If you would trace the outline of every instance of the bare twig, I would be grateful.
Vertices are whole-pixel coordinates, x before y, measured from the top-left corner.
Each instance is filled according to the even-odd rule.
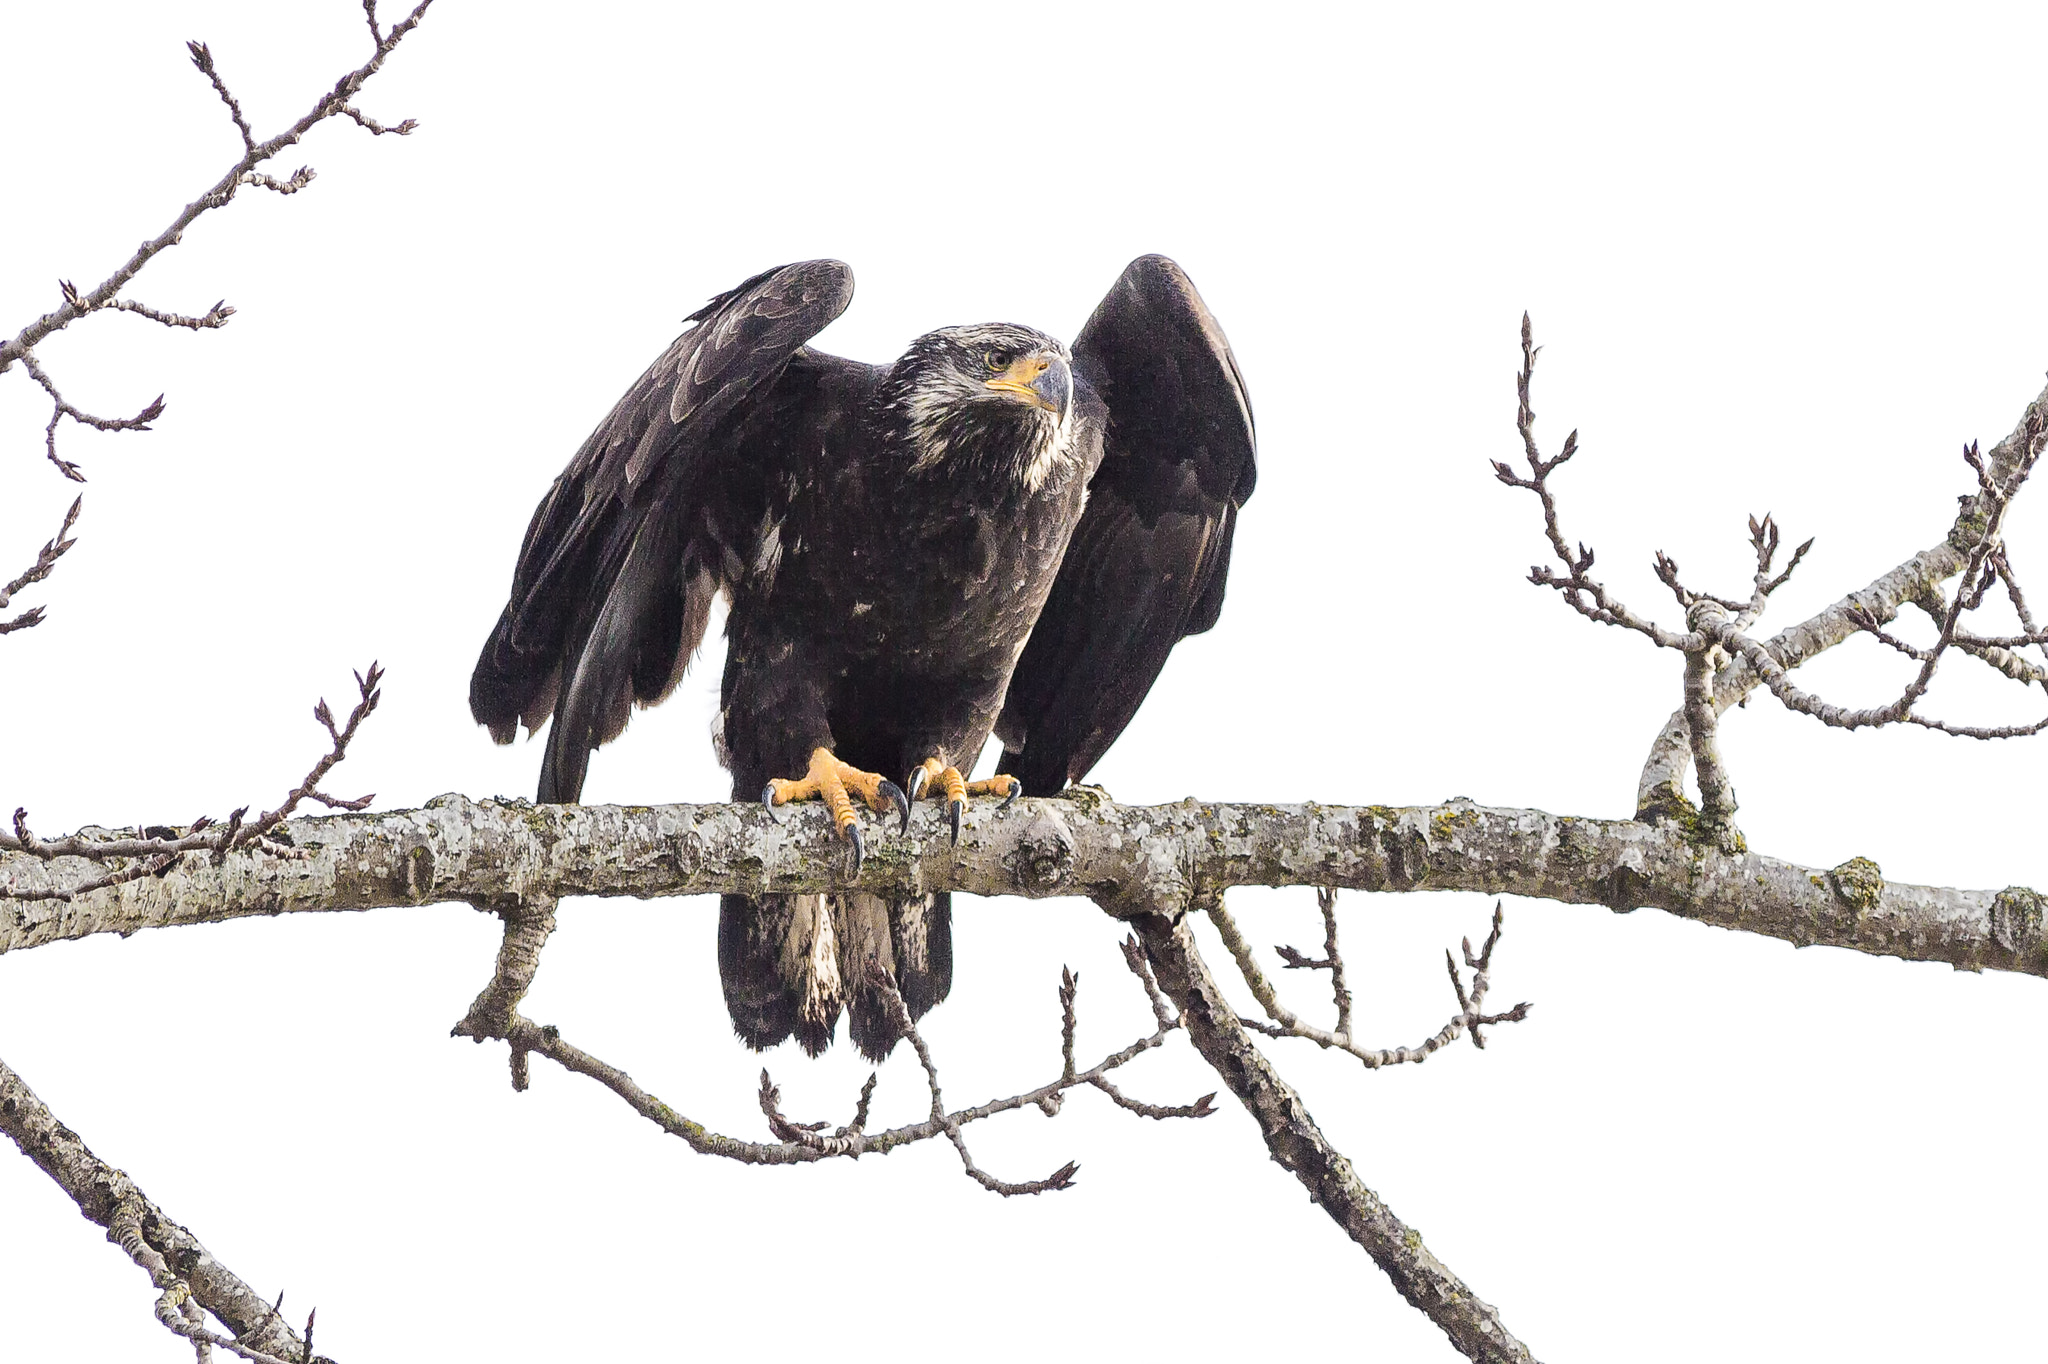
[[[75,499],[68,509],[55,536],[44,544],[30,567],[0,588],[0,610],[6,609],[11,603],[13,596],[24,588],[47,578],[59,559],[76,543],[69,533],[76,522],[82,506],[82,495]],[[37,606],[7,620],[0,620],[0,635],[33,627],[45,619],[45,608]]]
[[[1491,934],[1482,957],[1473,959],[1468,938],[1464,944],[1465,957],[1476,972],[1469,995],[1455,963],[1446,954],[1459,1009],[1440,1031],[1417,1046],[1382,1049],[1360,1047],[1349,1031],[1349,1008],[1341,1009],[1339,1029],[1333,1032],[1306,1022],[1283,1004],[1219,895],[1205,907],[1244,979],[1270,1021],[1239,1018],[1240,1025],[1274,1038],[1301,1038],[1353,1056],[1370,1069],[1405,1063],[1418,1064],[1471,1029],[1475,1044],[1484,1047],[1478,1032],[1481,1025],[1523,1021],[1532,1006],[1525,1002],[1503,1014],[1485,1015],[1481,1010],[1489,984],[1488,971],[1492,950],[1500,935],[1503,911],[1497,901]],[[1342,962],[1336,941],[1333,909],[1327,912],[1329,956],[1324,965]]]
[[[208,46],[200,41],[189,41],[186,46],[194,64],[208,79],[213,88],[226,107],[241,136],[245,152],[253,154],[256,149],[255,138],[236,98],[230,93],[218,72]]]
[[[190,57],[224,105],[242,143],[242,155],[210,188],[193,199],[156,237],[142,243],[129,258],[97,285],[82,291],[67,281],[61,282],[63,304],[26,325],[11,339],[0,344],[0,374],[20,361],[53,401],[52,416],[45,430],[46,457],[69,479],[85,481],[79,467],[56,453],[56,428],[65,418],[103,430],[140,430],[164,410],[161,396],[134,419],[95,418],[68,403],[36,361],[33,350],[42,340],[100,309],[134,312],[166,325],[202,330],[220,327],[234,311],[220,303],[200,318],[166,313],[118,297],[122,289],[157,255],[180,242],[186,228],[206,212],[225,206],[245,184],[291,195],[312,182],[315,172],[304,166],[282,181],[258,169],[261,165],[304,138],[313,127],[331,117],[346,117],[375,133],[409,134],[417,125],[411,118],[389,128],[362,114],[351,102],[400,42],[416,27],[433,0],[421,0],[406,18],[386,31],[379,28],[373,12],[367,16],[374,43],[369,60],[341,77],[300,119],[273,137],[258,142],[235,96],[227,86],[206,43],[188,43]]]
[[[1351,1015],[1353,1000],[1347,984],[1343,959],[1339,948],[1336,909],[1338,890],[1334,885],[1317,887],[1318,906],[1325,923],[1325,953],[1330,969],[1337,1032],[1347,1036],[1351,1035]]]
[[[764,1068],[756,1098],[775,1143],[758,1143],[711,1132],[645,1092],[622,1071],[567,1043],[555,1027],[537,1025],[517,1014],[517,1004],[529,988],[553,919],[552,904],[491,905],[507,922],[493,979],[452,1032],[456,1036],[507,1041],[514,1057],[514,1088],[526,1089],[525,1056],[537,1053],[605,1085],[637,1112],[698,1151],[748,1164],[775,1165],[885,1153],[902,1146],[943,1137],[956,1148],[966,1173],[985,1188],[1009,1196],[1070,1188],[1078,1167],[1070,1162],[1043,1179],[1012,1184],[991,1175],[972,1160],[962,1131],[968,1124],[1031,1105],[1056,1115],[1067,1090],[1084,1085],[1096,1087],[1122,1108],[1153,1118],[1202,1117],[1212,1112],[1213,1093],[1185,1106],[1156,1106],[1129,1099],[1107,1080],[1109,1073],[1159,1045],[1180,1025],[1158,991],[1134,939],[1125,945],[1127,961],[1154,1003],[1156,1030],[1082,1072],[1073,1064],[1072,1039],[1077,977],[1062,970],[1063,1065],[1059,1078],[1030,1091],[958,1111],[946,1110],[934,1059],[893,982],[877,968],[875,983],[903,1036],[909,1039],[925,1074],[931,1100],[926,1120],[872,1135],[865,1130],[877,1075],[871,1074],[861,1092],[852,1123],[827,1135],[825,1122],[798,1122],[782,1113],[780,1091]]]
[[[1772,516],[1767,514],[1760,522],[1753,515],[1749,521],[1750,534],[1757,557],[1757,567],[1753,583],[1752,598],[1737,619],[1737,629],[1747,630],[1763,612],[1769,597],[1786,583],[1815,543],[1811,536],[1797,547],[1781,573],[1770,576],[1780,542],[1780,531]]]
[[[46,456],[69,480],[83,483],[86,479],[77,465],[58,456],[55,444],[55,432],[59,419],[67,417],[75,422],[103,431],[146,431],[165,409],[164,395],[160,394],[132,418],[102,418],[81,410],[68,403],[38,362],[32,350],[24,350],[18,355],[25,369],[51,399],[53,406],[52,418],[45,428]]]
[[[317,177],[317,173],[311,167],[301,166],[283,181],[265,173],[253,171],[244,174],[237,183],[257,186],[285,196],[295,194],[310,185]]]
[[[1350,1036],[1353,1000],[1346,981],[1344,960],[1339,945],[1336,909],[1337,888],[1332,886],[1317,887],[1317,898],[1325,929],[1325,955],[1320,958],[1309,958],[1291,946],[1277,943],[1274,949],[1287,969],[1327,970],[1331,972],[1333,1001],[1337,1018],[1335,1033],[1340,1036]]]
[[[332,746],[276,808],[245,825],[246,806],[231,812],[224,827],[203,816],[182,832],[164,827],[135,837],[96,838],[79,835],[48,841],[38,839],[28,827],[26,809],[14,810],[11,832],[0,828],[0,852],[21,852],[45,862],[61,858],[78,858],[90,863],[126,862],[124,866],[65,884],[10,890],[10,896],[25,901],[53,900],[65,902],[103,890],[169,872],[188,852],[206,852],[215,866],[221,866],[232,852],[256,847],[278,857],[303,858],[303,852],[272,837],[278,828],[308,797],[330,808],[361,812],[375,797],[335,798],[317,790],[318,783],[345,755],[361,724],[373,713],[380,699],[381,667],[374,662],[366,673],[355,673],[360,697],[345,726],[337,727],[323,698],[314,712],[329,734]]]
[[[1680,638],[1635,613],[1606,590],[1603,584],[1589,575],[1596,555],[1581,542],[1574,548],[1568,545],[1560,528],[1557,505],[1547,479],[1577,452],[1578,431],[1572,430],[1556,457],[1543,457],[1534,437],[1535,414],[1530,400],[1534,365],[1540,349],[1534,345],[1530,320],[1526,312],[1522,321],[1523,366],[1519,374],[1517,423],[1530,473],[1523,478],[1504,462],[1493,461],[1494,472],[1501,483],[1535,492],[1543,509],[1546,537],[1564,572],[1542,564],[1530,568],[1529,581],[1558,590],[1572,609],[1597,622],[1623,627],[1643,634],[1663,647],[1681,648]]]
[[[217,301],[205,314],[196,317],[161,311],[130,299],[116,299],[106,305],[107,310],[125,312],[141,316],[168,327],[196,330],[214,330],[226,325],[227,321],[238,312],[236,308],[226,305],[224,300]],[[59,281],[68,299],[78,301],[76,290],[68,281]]]
[[[417,121],[409,118],[396,125],[387,126],[349,106],[343,106],[339,112],[355,121],[358,125],[376,135],[392,135],[403,136],[408,135],[418,126]]]
[[[327,807],[353,811],[365,810],[374,799],[374,793],[350,799],[339,799],[317,792],[318,783],[343,759],[361,724],[375,711],[381,699],[380,684],[384,674],[380,665],[373,661],[367,672],[354,673],[360,696],[345,725],[338,729],[324,697],[317,703],[313,714],[329,734],[332,745],[278,807],[261,815],[257,821],[216,849],[215,858],[217,865],[229,850],[264,838],[294,812],[300,802],[312,796]]]
[[[1077,1025],[1076,1008],[1078,989],[1078,975],[1063,965],[1059,996],[1062,1012],[1062,1078],[1071,1079],[1075,1074],[1075,1037]]]

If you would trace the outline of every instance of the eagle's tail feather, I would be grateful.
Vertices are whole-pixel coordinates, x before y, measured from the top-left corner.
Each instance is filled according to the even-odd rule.
[[[871,1061],[885,1058],[902,1035],[874,971],[894,979],[914,1020],[949,993],[952,973],[949,895],[939,894],[898,901],[856,893],[836,895],[721,896],[718,954],[724,995],[736,1034],[751,1047],[764,1050],[794,1034],[808,1053],[816,1056],[830,1044],[842,1008],[846,1009],[852,1041]]]
[[[914,1021],[948,996],[952,982],[951,903],[950,891],[890,903],[889,916],[897,970],[897,983]]]
[[[781,967],[782,949],[794,916],[793,896],[777,895],[757,898],[735,895],[721,895],[717,953],[722,986],[732,1025],[740,1039],[757,1050],[772,1047],[790,1036],[796,1021],[795,996],[785,987]]]

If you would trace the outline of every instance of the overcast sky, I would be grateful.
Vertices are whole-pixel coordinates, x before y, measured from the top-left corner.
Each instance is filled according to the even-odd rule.
[[[1218,628],[1183,645],[1096,777],[1122,800],[1478,801],[1625,818],[1649,741],[1679,699],[1680,659],[1581,620],[1523,578],[1543,549],[1534,499],[1496,484],[1487,463],[1517,456],[1513,380],[1524,308],[1544,345],[1535,402],[1548,448],[1577,426],[1582,454],[1558,478],[1566,522],[1627,602],[1679,619],[1648,566],[1663,548],[1699,587],[1746,592],[1750,512],[1818,543],[1764,624],[1790,624],[1941,538],[1970,479],[1957,452],[2005,436],[2048,369],[2048,278],[2041,251],[2039,12],[1910,8],[1413,6],[1392,10],[634,5],[440,3],[360,100],[407,140],[327,124],[275,167],[321,173],[291,200],[251,190],[148,267],[131,296],[193,314],[222,297],[241,311],[221,333],[170,333],[129,315],[90,318],[38,352],[70,400],[110,416],[169,394],[152,434],[59,433],[90,477],[77,547],[42,590],[48,621],[0,642],[0,801],[45,833],[273,805],[325,744],[309,710],[375,657],[389,669],[385,704],[328,788],[399,809],[443,793],[531,795],[539,748],[494,748],[466,714],[466,682],[533,504],[581,439],[704,298],[784,260],[841,257],[860,285],[821,348],[880,361],[932,326],[1002,318],[1071,337],[1131,256],[1179,259],[1229,334],[1256,405],[1262,457]],[[349,1364],[454,1358],[1076,1356],[1449,1360],[1451,1349],[1274,1164],[1234,1102],[1204,1123],[1145,1123],[1088,1096],[975,1129],[979,1163],[1014,1180],[1082,1162],[1071,1193],[1006,1202],[969,1183],[944,1145],[790,1171],[699,1158],[587,1082],[539,1062],[529,1093],[510,1092],[503,1052],[446,1036],[490,971],[496,923],[457,905],[268,920],[58,945],[0,959],[0,1053],[84,1138],[295,1319],[319,1305],[318,1346]],[[1494,998],[1537,1001],[1531,1021],[1418,1066],[1371,1073],[1300,1044],[1270,1050],[1359,1173],[1543,1358],[1570,1361],[2011,1358],[2035,1352],[2048,1190],[2035,1174],[2048,984],[1745,937],[1664,916],[1509,900]],[[0,334],[56,305],[58,277],[94,284],[232,162],[236,135],[181,43],[205,38],[261,135],[295,119],[369,44],[350,3],[75,3],[1,15]],[[2048,885],[2041,746],[1823,730],[1760,697],[1722,729],[1753,849],[1824,868],[1864,854],[1894,879],[1966,886]],[[712,1127],[758,1139],[757,1057],[732,1039],[716,983],[711,900],[569,902],[526,1009]],[[956,1102],[1016,1092],[1057,1072],[1059,966],[1080,970],[1083,1050],[1113,1050],[1149,1026],[1106,917],[1085,902],[961,902],[955,989],[926,1027]],[[30,1164],[0,1152],[0,1288],[10,1359],[175,1361],[142,1275]],[[1482,896],[1344,897],[1359,1031],[1388,1046],[1421,1041],[1452,1012],[1440,952],[1486,924]],[[590,801],[716,800],[727,788],[706,741],[723,651],[714,641],[681,692],[593,762]],[[0,579],[27,563],[74,493],[40,458],[47,404],[19,370],[0,377]],[[766,1056],[792,1115],[845,1121],[867,1068],[844,1043],[815,1063],[788,1046]],[[1859,640],[1803,671],[1801,685],[1865,705],[1897,690],[1900,661]],[[1311,891],[1234,895],[1254,943],[1317,941]],[[1180,1040],[1129,1071],[1128,1092],[1177,1103],[1218,1086]],[[1952,718],[2028,719],[2042,701],[1973,684],[1959,667],[1928,703]],[[928,1100],[907,1052],[883,1067],[876,1121],[914,1118]],[[2048,595],[2043,518],[2024,498],[2008,527],[2016,563]],[[1321,1010],[1318,981],[1288,977],[1296,1008]]]

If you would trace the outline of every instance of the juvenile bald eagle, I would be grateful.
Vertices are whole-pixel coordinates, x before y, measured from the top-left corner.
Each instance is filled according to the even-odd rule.
[[[509,600],[472,674],[471,712],[501,744],[553,714],[536,799],[576,802],[591,752],[623,731],[633,703],[655,705],[674,689],[701,640],[715,595],[730,604],[718,745],[737,799],[825,799],[857,870],[862,840],[853,798],[902,817],[922,794],[946,801],[955,839],[968,795],[1051,794],[1087,773],[1128,723],[1177,641],[1217,622],[1237,511],[1254,489],[1254,433],[1249,398],[1222,332],[1177,264],[1148,255],[1128,267],[1073,344],[1009,323],[944,328],[920,337],[894,365],[868,365],[812,351],[806,343],[849,305],[852,274],[838,261],[807,261],[762,273],[712,300],[598,425],[537,507],[520,552]],[[722,896],[718,960],[734,1029],[755,1048],[795,1035],[813,1055],[828,1045],[844,1006],[853,1040],[869,1056],[885,1055],[899,1035],[869,974],[871,959],[891,974],[915,1017],[948,994],[952,971],[948,895],[901,902],[853,894]],[[992,730],[1004,740],[1003,776],[964,782]]]

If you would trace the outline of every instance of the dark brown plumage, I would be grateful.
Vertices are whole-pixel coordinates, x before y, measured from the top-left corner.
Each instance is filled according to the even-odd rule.
[[[622,732],[634,702],[654,705],[673,689],[702,637],[714,595],[730,601],[718,744],[738,799],[756,799],[770,778],[802,778],[816,751],[900,780],[921,764],[970,770],[993,728],[1025,793],[1050,794],[1085,774],[1127,724],[1177,640],[1216,622],[1236,515],[1255,480],[1250,406],[1224,337],[1179,267],[1156,255],[1132,263],[1073,345],[1009,324],[948,328],[921,337],[895,365],[869,366],[811,351],[806,343],[851,301],[851,273],[836,261],[805,262],[760,274],[710,302],[595,430],[534,512],[506,606],[471,679],[471,711],[501,743],[552,714],[537,799],[577,800],[591,751]],[[944,894],[902,903],[851,895],[722,897],[718,955],[734,1028],[753,1046],[795,1035],[813,1053],[828,1044],[843,1005],[861,1050],[879,1057],[897,1038],[868,973],[879,962],[919,1016],[951,988],[950,905]]]

